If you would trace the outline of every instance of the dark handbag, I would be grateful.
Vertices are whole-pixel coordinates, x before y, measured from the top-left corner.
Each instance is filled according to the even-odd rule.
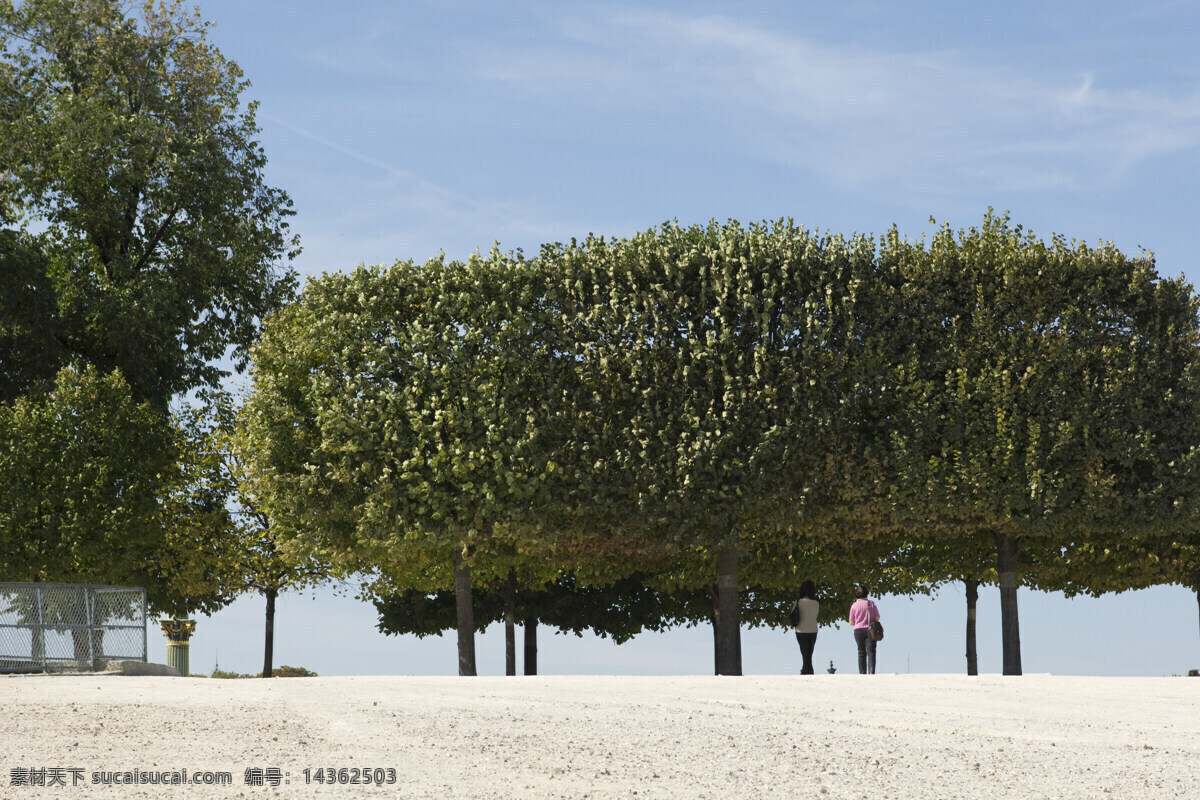
[[[789,621],[792,628],[795,628],[798,624],[800,620],[800,612],[798,602],[798,600],[793,606],[789,616]]]
[[[873,620],[868,627],[868,635],[870,639],[877,642],[882,640],[884,637],[884,632],[882,624],[879,620]]]

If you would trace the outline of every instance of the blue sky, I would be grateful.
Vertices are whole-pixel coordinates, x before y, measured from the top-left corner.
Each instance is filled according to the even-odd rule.
[[[1055,233],[1092,243],[1110,239],[1127,252],[1154,251],[1161,274],[1197,277],[1192,247],[1200,168],[1200,2],[944,3],[841,2],[652,3],[322,2],[277,3],[201,0],[201,13],[218,23],[211,38],[250,78],[272,182],[292,194],[304,251],[295,265],[305,275],[444,254],[455,259],[492,245],[534,253],[542,243],[599,234],[622,237],[672,218],[687,223],[788,218],[822,231],[880,234],[893,225],[911,239],[930,231],[930,217],[958,228],[978,224],[990,205],[1046,239]],[[1197,599],[1185,589],[1163,588],[1092,601],[1021,592],[1025,672],[1170,675],[1200,666]],[[275,663],[301,664],[324,674],[449,674],[457,669],[450,639],[401,640],[376,633],[371,606],[325,592],[281,602]],[[881,599],[889,636],[881,647],[881,671],[963,672],[962,588],[949,587],[934,600]],[[711,632],[700,629],[643,637],[628,645],[543,635],[542,672],[711,672]],[[251,671],[261,666],[261,598],[250,597],[201,622],[193,643],[192,665]],[[748,673],[797,671],[799,649],[786,633],[755,631],[744,642]],[[999,601],[993,588],[980,601],[981,670],[999,672]],[[815,658],[852,672],[853,644],[846,628],[822,632]],[[480,673],[503,673],[503,639],[491,630],[480,641]]]

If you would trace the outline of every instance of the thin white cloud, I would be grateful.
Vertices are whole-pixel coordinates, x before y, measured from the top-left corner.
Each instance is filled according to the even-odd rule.
[[[540,211],[520,207],[516,201],[490,202],[467,196],[403,168],[276,115],[260,112],[260,120],[293,133],[368,169],[354,174],[347,168],[334,183],[318,176],[318,191],[337,191],[342,202],[325,194],[320,201],[340,211],[307,228],[301,270],[311,273],[340,269],[363,262],[381,263],[410,258],[422,261],[445,251],[450,258],[464,258],[474,250],[485,250],[499,239],[503,247],[532,247],[561,238],[580,229],[577,221],[545,218]],[[345,252],[346,240],[355,242],[356,252]]]
[[[1200,95],[1151,90],[1123,90],[1106,86],[1090,64],[1053,74],[1019,63],[993,63],[964,52],[888,52],[852,46],[830,45],[721,16],[692,17],[660,12],[624,11],[572,19],[560,27],[564,41],[514,52],[491,48],[477,67],[477,78],[505,84],[513,93],[563,102],[654,109],[663,114],[701,116],[776,160],[800,167],[850,189],[926,182],[951,185],[950,177],[968,174],[1003,190],[1084,189],[1114,183],[1143,160],[1194,148],[1200,143]]]
[[[440,213],[447,216],[468,216],[501,223],[505,227],[527,229],[532,225],[498,205],[483,202],[447,188],[406,169],[402,168],[277,116],[262,113],[261,118],[374,170],[376,179],[385,181],[393,193],[393,202],[409,209]]]
[[[321,41],[318,46],[307,53],[307,58],[329,71],[355,78],[371,79],[383,75],[402,75],[405,71],[405,65],[402,59],[396,57],[395,40],[402,31],[396,24],[377,18],[366,24],[360,24],[349,37]]]
[[[308,129],[274,115],[260,112],[261,119],[284,128],[324,147],[339,153],[353,160],[374,168],[393,181],[410,184],[427,195],[439,197],[451,202],[471,204],[468,198],[464,198],[437,184],[427,180],[407,170],[400,168]]]

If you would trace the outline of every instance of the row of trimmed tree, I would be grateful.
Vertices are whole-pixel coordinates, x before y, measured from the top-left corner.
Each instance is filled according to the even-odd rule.
[[[242,408],[235,448],[245,466],[245,491],[265,514],[282,553],[326,565],[334,575],[362,575],[387,631],[458,630],[459,674],[475,674],[474,638],[479,610],[508,624],[510,673],[514,667],[512,627],[518,617],[624,637],[641,629],[712,620],[717,674],[741,674],[741,623],[781,625],[799,580],[812,577],[831,600],[862,580],[879,592],[918,592],[951,580],[1000,585],[1005,674],[1021,673],[1017,587],[1097,593],[1171,582],[1200,589],[1196,458],[1200,435],[1200,336],[1195,295],[1183,280],[1158,277],[1152,259],[1053,238],[1047,243],[989,211],[978,229],[938,229],[927,239],[824,236],[787,222],[686,227],[670,223],[626,239],[596,238],[545,246],[535,259],[496,251],[461,262],[400,263],[310,279],[301,298],[269,319],[253,355],[253,389]],[[592,608],[554,602],[593,591]]]

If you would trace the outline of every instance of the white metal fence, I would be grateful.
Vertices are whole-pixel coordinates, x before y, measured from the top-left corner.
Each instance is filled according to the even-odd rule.
[[[119,587],[83,584],[43,583],[0,583],[0,672],[44,671],[58,669],[99,670],[110,660],[146,661],[146,590],[140,587]]]

